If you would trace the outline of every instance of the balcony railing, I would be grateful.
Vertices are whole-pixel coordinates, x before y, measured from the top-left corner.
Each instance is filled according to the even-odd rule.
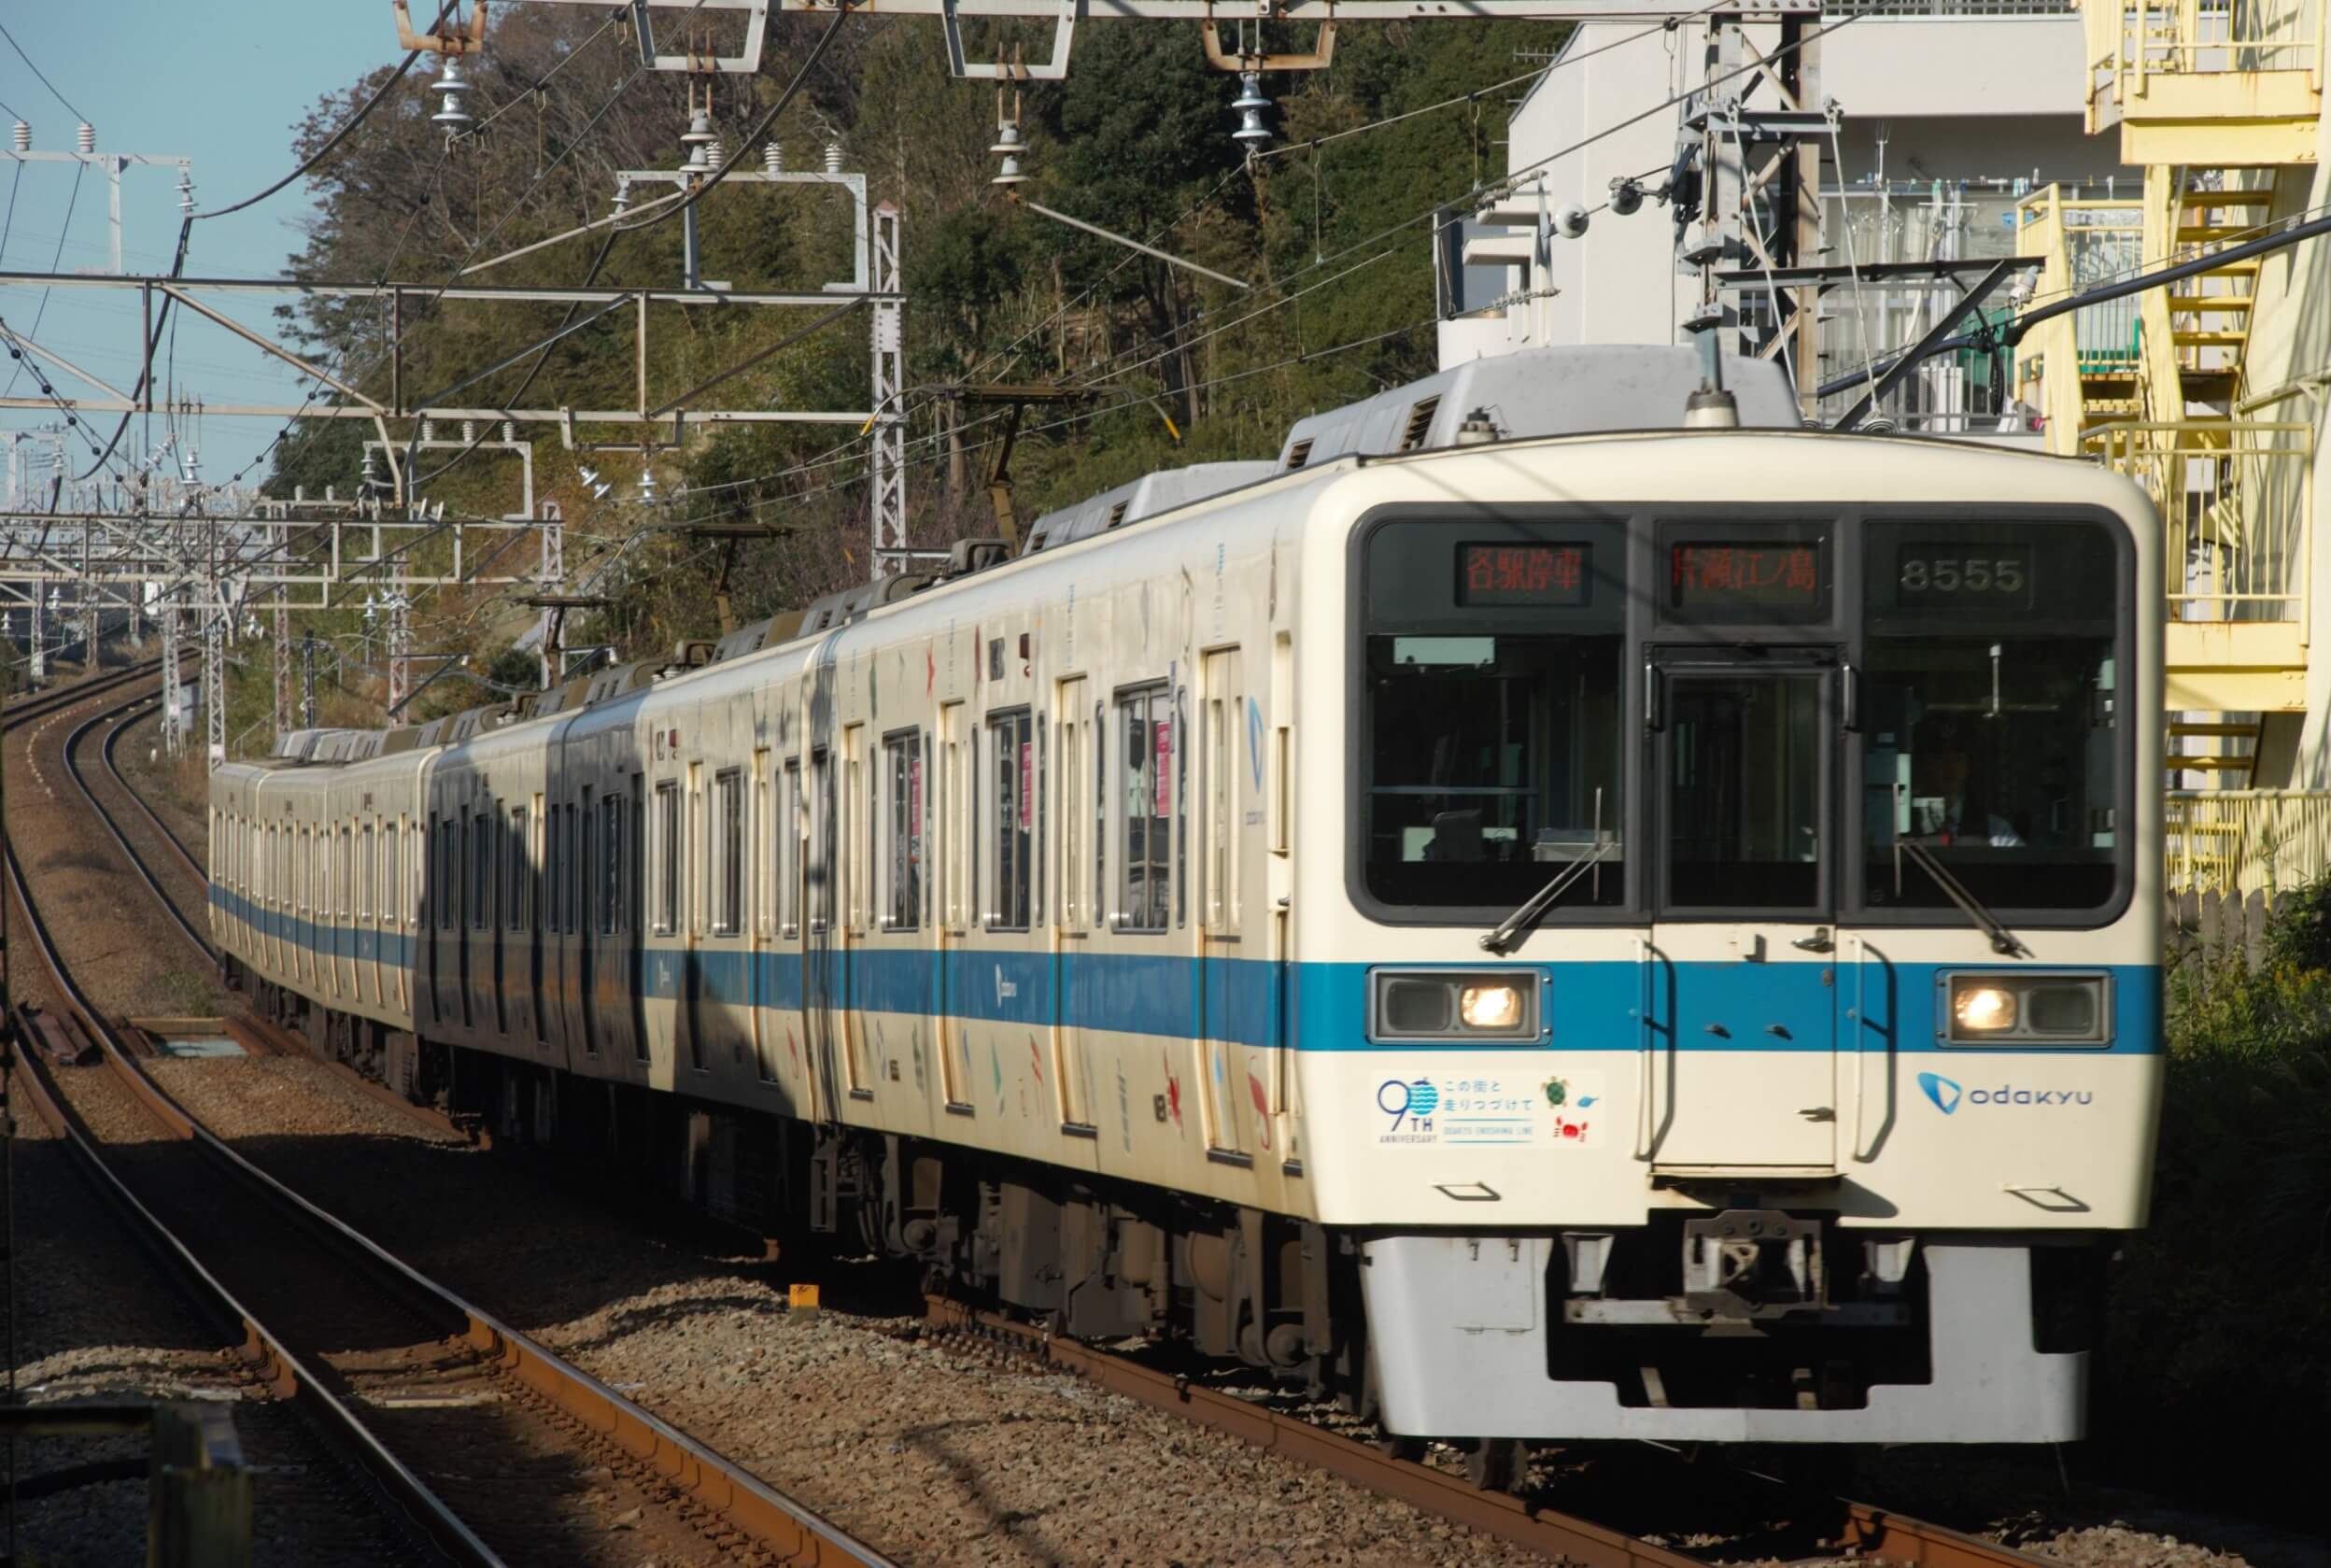
[[[2301,423],[2184,420],[2122,422],[2099,426],[2083,434],[2083,450],[2135,480],[2151,497],[2165,524],[2171,621],[2308,624],[2312,426]]]
[[[2331,872],[2331,791],[2248,791],[2169,792],[2166,797],[2165,882],[2169,894],[2245,895],[2257,891],[2272,896],[2296,889]]]
[[[2131,99],[2145,96],[2151,78],[2224,75],[2230,73],[2305,73],[2305,89],[2319,95],[2326,59],[2324,0],[2081,0],[2090,68],[2091,131],[2098,128],[2094,112],[2102,104],[2125,110]]]
[[[2045,258],[2033,300],[2041,304],[2133,275],[2143,261],[2143,212],[2141,196],[2078,196],[2053,183],[2023,197],[2017,203],[2013,224],[2020,253]],[[2134,296],[2085,307],[2045,325],[2027,338],[2021,352],[2019,380],[2041,382],[2041,403],[2066,450],[2088,417],[2085,382],[2095,377],[2134,378],[2142,360],[2138,299]],[[2123,391],[2122,413],[2132,406]]]

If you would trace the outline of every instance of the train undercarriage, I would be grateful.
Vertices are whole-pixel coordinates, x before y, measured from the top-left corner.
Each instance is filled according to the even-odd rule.
[[[252,999],[265,1016],[304,1035],[313,1050],[494,1138],[618,1165],[682,1201],[767,1240],[771,1258],[830,1255],[912,1260],[927,1291],[1001,1303],[1080,1340],[1163,1340],[1207,1363],[1244,1364],[1386,1427],[1388,1446],[1414,1448],[1423,1436],[1457,1441],[1480,1485],[1511,1483],[1527,1441],[1561,1441],[1533,1417],[1482,1420],[1491,1433],[1456,1431],[1449,1414],[1523,1406],[1562,1412],[1585,1390],[1575,1437],[1618,1437],[1701,1430],[1714,1441],[1849,1442],[1856,1412],[1958,1377],[1949,1315],[1999,1309],[1957,1283],[1971,1259],[2027,1305],[2028,1335],[1991,1323],[1982,1332],[2028,1338],[2029,1365],[2059,1368],[2077,1385],[2100,1327],[2102,1250],[2085,1237],[1875,1236],[1837,1227],[1834,1215],[1765,1208],[1658,1211],[1644,1227],[1499,1236],[1349,1230],[911,1137],[790,1120],[459,1049],[317,1007],[299,995],[261,983]],[[1370,1351],[1370,1324],[1402,1348],[1389,1369]],[[1404,1391],[1424,1380],[1463,1392],[1420,1401]],[[1798,1413],[1839,1418],[1840,1425],[1788,1425]],[[1469,1362],[1488,1382],[1465,1391]]]

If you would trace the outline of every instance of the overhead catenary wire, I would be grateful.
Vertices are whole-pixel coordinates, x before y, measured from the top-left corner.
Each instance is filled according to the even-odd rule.
[[[4,23],[0,23],[0,38],[4,38],[41,83],[76,120],[87,123],[89,118],[69,102],[9,32]],[[14,111],[10,111],[12,118],[22,118],[14,115]]]

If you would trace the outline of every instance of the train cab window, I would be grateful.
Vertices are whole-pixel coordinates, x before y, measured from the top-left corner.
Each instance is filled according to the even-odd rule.
[[[1359,795],[1358,890],[1379,904],[1401,909],[1505,912],[1533,897],[1569,866],[1591,862],[1546,918],[1558,924],[1566,911],[1623,902],[1624,663],[1626,525],[1618,520],[1529,522],[1455,514],[1384,521],[1363,534]],[[1260,728],[1240,740],[1260,747]]]
[[[912,731],[884,739],[883,747],[882,818],[884,841],[883,859],[883,883],[881,925],[885,931],[915,930],[922,907],[924,855],[923,756],[921,735]]]
[[[658,871],[655,910],[655,931],[661,936],[677,932],[681,911],[685,848],[681,841],[681,816],[679,786],[675,781],[664,781],[656,786],[656,839],[653,860]]]
[[[1035,764],[1031,714],[1024,709],[992,716],[987,723],[993,798],[986,845],[988,900],[984,923],[989,930],[1025,930],[1029,925],[1033,864]]]
[[[1118,931],[1160,932],[1167,929],[1171,913],[1170,856],[1174,810],[1175,743],[1168,688],[1159,685],[1118,695],[1122,854],[1118,857],[1118,885],[1111,924]]]
[[[2122,883],[2130,767],[2121,711],[2116,630],[2133,608],[2112,565],[2122,552],[2112,533],[2097,522],[1872,520],[1864,557],[1866,645],[1858,729],[1863,755],[1858,890],[1865,910],[1948,911],[1952,899],[1925,861],[1939,862],[1982,906],[2001,911],[2092,911],[2111,903]]]
[[[742,777],[740,770],[728,769],[714,775],[713,814],[713,841],[710,846],[713,875],[712,900],[712,926],[714,935],[732,936],[743,931],[743,868],[745,863]]]

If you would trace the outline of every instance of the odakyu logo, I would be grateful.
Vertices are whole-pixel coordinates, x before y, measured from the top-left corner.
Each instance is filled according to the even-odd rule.
[[[1967,1091],[1957,1081],[1935,1072],[1921,1072],[1916,1079],[1921,1089],[1937,1109],[1946,1115],[1954,1114],[1962,1103],[1970,1107],[2041,1108],[2093,1104],[2094,1091],[2081,1090],[2017,1088],[2010,1084]]]

